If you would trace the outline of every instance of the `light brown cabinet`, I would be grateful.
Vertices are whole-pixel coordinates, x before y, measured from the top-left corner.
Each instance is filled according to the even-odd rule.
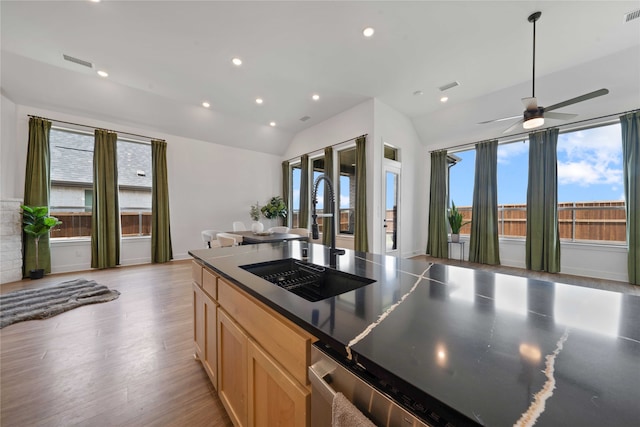
[[[218,371],[219,375],[218,388],[218,394],[233,423],[237,427],[247,426],[247,395],[248,390],[247,375],[247,356],[248,338],[245,332],[227,314],[223,309],[218,309]]]
[[[231,283],[194,260],[194,335],[195,349],[212,381],[226,410],[236,427],[273,426],[305,427],[310,425],[310,401],[311,391],[306,371],[310,363],[310,350],[315,338],[295,324]],[[211,329],[212,320],[217,327]],[[215,349],[215,356],[210,355]]]
[[[194,261],[192,265],[193,289],[194,331],[194,344],[196,357],[202,362],[203,366],[213,385],[216,390],[218,386],[217,369],[217,304],[216,300],[217,296],[217,276],[205,269],[198,263]]]

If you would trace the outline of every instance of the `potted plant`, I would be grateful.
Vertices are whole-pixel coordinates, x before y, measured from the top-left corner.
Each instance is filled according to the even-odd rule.
[[[454,202],[452,200],[452,206],[449,213],[448,218],[449,224],[451,228],[451,242],[459,242],[459,234],[461,227],[471,222],[469,221],[463,223],[463,216],[457,209]]]
[[[261,208],[262,214],[268,219],[274,219],[278,220],[279,218],[286,219],[287,213],[287,208],[285,203],[281,196],[273,196],[266,205]]]
[[[257,201],[255,205],[251,205],[250,210],[250,216],[253,221],[251,228],[251,229],[254,233],[258,233],[262,232],[264,228],[262,223],[259,220],[261,212],[260,206],[259,205]]]
[[[39,242],[41,237],[48,234],[53,227],[62,224],[57,218],[49,215],[48,206],[32,207],[25,205],[21,205],[23,216],[23,231],[34,238],[35,246],[35,269],[29,271],[30,277],[32,279],[38,279],[43,277],[44,273],[44,269],[39,269]]]

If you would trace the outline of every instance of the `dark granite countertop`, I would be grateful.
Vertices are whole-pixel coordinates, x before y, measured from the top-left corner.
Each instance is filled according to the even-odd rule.
[[[427,406],[436,408],[455,424],[476,423],[489,426],[533,425],[542,426],[640,426],[640,297],[625,294],[399,258],[349,251],[338,259],[339,270],[377,280],[373,284],[319,302],[309,302],[242,269],[241,265],[286,258],[301,258],[301,241],[190,251],[191,255],[310,332],[342,354],[351,353],[352,359],[396,387],[425,399]],[[327,266],[328,255],[326,247],[309,244],[309,262]]]

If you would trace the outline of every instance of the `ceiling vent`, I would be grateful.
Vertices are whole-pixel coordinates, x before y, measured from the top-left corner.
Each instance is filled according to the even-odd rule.
[[[63,54],[63,58],[67,61],[75,63],[89,68],[93,68],[93,64],[90,62],[79,59],[65,54]]]
[[[303,122],[304,122],[310,119],[310,116],[304,116],[299,119],[299,120]]]
[[[443,92],[447,90],[455,87],[460,85],[461,84],[457,81],[453,81],[453,82],[446,84],[440,87],[439,86],[439,90]]]
[[[629,22],[638,18],[640,18],[640,9],[639,9],[632,11],[625,14],[623,18],[623,22],[625,23]]]

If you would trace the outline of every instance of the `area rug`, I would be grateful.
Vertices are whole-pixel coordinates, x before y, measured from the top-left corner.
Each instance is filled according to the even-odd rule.
[[[0,295],[0,329],[17,322],[36,319],[45,319],[83,305],[106,302],[119,298],[120,292],[108,288],[93,281],[80,278],[64,282],[52,287],[15,291]]]

